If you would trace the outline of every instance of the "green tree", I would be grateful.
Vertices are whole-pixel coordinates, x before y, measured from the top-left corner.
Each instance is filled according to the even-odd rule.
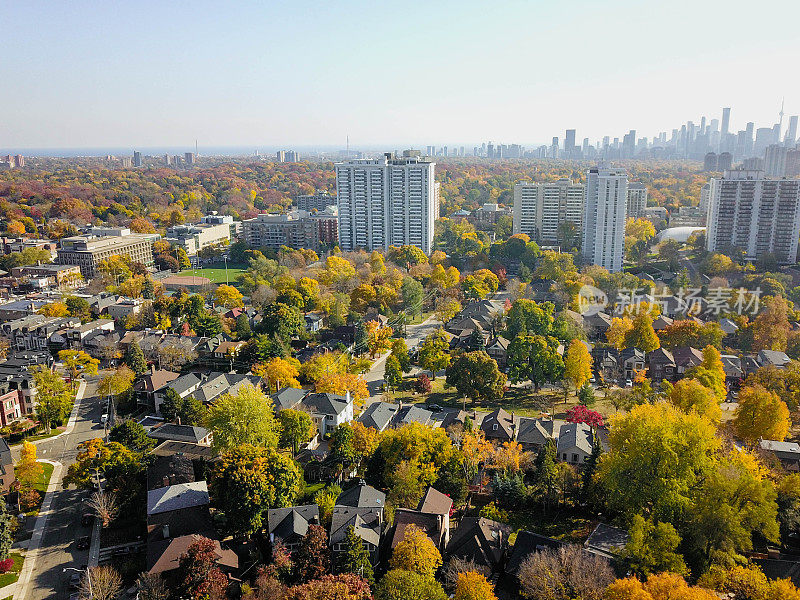
[[[517,335],[511,342],[508,349],[508,356],[507,361],[511,380],[516,382],[525,381],[531,381],[538,393],[542,383],[556,381],[562,378],[564,367],[563,360],[557,351],[558,341],[552,337],[545,337],[538,335]]]
[[[391,390],[398,390],[402,385],[403,378],[402,373],[402,368],[398,359],[392,353],[386,360],[384,377],[387,387]]]
[[[123,359],[124,363],[138,376],[144,374],[147,370],[147,363],[145,359],[144,354],[138,342],[135,338],[129,345]]]
[[[535,335],[544,336],[549,335],[554,323],[554,304],[547,302],[539,304],[532,300],[522,298],[515,301],[509,310],[506,321],[506,336],[512,340],[519,335]]]
[[[423,305],[424,296],[424,292],[422,284],[412,277],[405,277],[402,282],[401,287],[401,294],[404,310],[412,317],[421,314]]]
[[[420,346],[418,362],[422,368],[430,371],[432,375],[432,379],[436,380],[436,372],[446,368],[450,364],[449,348],[449,344],[444,330],[440,328],[425,339]]]
[[[225,394],[213,402],[207,411],[206,424],[213,433],[213,446],[219,450],[229,450],[244,444],[272,447],[277,447],[279,436],[279,426],[274,417],[271,399],[260,390],[250,385],[243,385],[234,395]]]
[[[316,429],[312,420],[309,414],[303,411],[290,409],[282,410],[278,413],[278,421],[280,425],[280,441],[281,447],[290,447],[295,455],[298,451],[299,445],[313,438],[316,433]]]
[[[392,569],[382,578],[376,588],[375,600],[447,600],[447,595],[440,584],[434,579],[414,572],[401,569]]]
[[[131,419],[127,419],[111,428],[109,435],[109,441],[114,442],[118,442],[133,452],[144,453],[152,449],[156,444],[156,440],[148,436],[147,432],[141,424]]]
[[[342,573],[351,573],[364,578],[370,585],[374,585],[374,575],[369,553],[364,546],[362,539],[357,535],[353,526],[349,526],[347,530],[345,545],[345,551],[339,555],[339,561],[338,570]]]
[[[292,506],[301,490],[302,476],[297,465],[291,457],[279,452],[273,447],[259,447],[248,444],[241,444],[222,454],[220,458],[214,465],[209,481],[211,492],[218,508],[224,514],[228,530],[238,535],[252,534],[261,528],[268,509]]]
[[[635,515],[629,531],[630,538],[621,556],[633,573],[641,577],[646,577],[651,574],[667,571],[681,575],[685,575],[688,571],[683,558],[678,551],[681,539],[674,527],[669,523],[652,521],[645,519],[640,515]]]
[[[502,398],[506,382],[506,375],[499,371],[496,361],[483,351],[461,352],[454,355],[447,369],[447,385],[456,387],[460,395],[471,397],[473,403],[488,401]]]
[[[249,340],[252,335],[252,332],[248,316],[245,314],[240,314],[236,320],[236,325],[235,329],[236,333],[237,340]]]
[[[14,540],[14,520],[12,516],[7,510],[7,506],[5,502],[0,502],[0,560],[5,560],[9,557],[9,553]]]
[[[74,398],[73,392],[63,378],[58,374],[43,366],[33,370],[34,381],[37,392],[37,403],[36,412],[37,418],[43,425],[48,432],[53,425],[61,425],[66,419],[71,411]]]
[[[206,412],[206,408],[200,400],[192,396],[181,397],[173,388],[168,387],[164,395],[164,399],[159,408],[160,413],[166,420],[174,422],[180,419],[181,424],[196,426],[201,425],[204,421]]]
[[[291,338],[304,330],[305,326],[305,321],[303,315],[297,308],[280,303],[273,303],[264,308],[262,320],[259,326],[260,331],[268,335],[272,335],[287,343]]]
[[[408,373],[411,369],[411,361],[407,345],[405,339],[401,338],[395,338],[391,340],[391,353],[399,362],[402,373]]]
[[[354,463],[356,459],[356,451],[354,447],[354,431],[350,424],[345,423],[339,425],[333,432],[330,437],[329,446],[330,455],[338,462],[344,465],[349,465]]]

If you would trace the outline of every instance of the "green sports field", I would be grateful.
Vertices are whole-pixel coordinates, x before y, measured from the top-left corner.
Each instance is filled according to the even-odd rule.
[[[213,264],[203,268],[185,270],[177,274],[183,276],[196,276],[205,277],[215,284],[224,284],[226,281],[226,272],[224,264]],[[236,277],[242,272],[246,270],[246,265],[229,263],[227,268],[228,278],[231,285],[236,284]]]

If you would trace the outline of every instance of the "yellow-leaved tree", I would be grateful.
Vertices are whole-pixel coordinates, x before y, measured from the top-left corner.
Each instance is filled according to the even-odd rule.
[[[564,379],[573,385],[576,391],[588,382],[591,377],[592,358],[586,346],[581,340],[576,339],[571,342],[564,360]]]
[[[389,566],[393,569],[401,569],[413,572],[426,577],[433,578],[437,570],[442,564],[441,554],[435,545],[422,529],[414,525],[408,525],[405,530],[403,540],[394,548]]]
[[[787,405],[774,393],[759,385],[745,386],[740,392],[738,405],[733,423],[734,430],[739,437],[749,443],[754,443],[761,439],[784,441],[790,425],[789,411]]]
[[[483,574],[473,571],[458,573],[454,600],[497,600],[493,587]]]

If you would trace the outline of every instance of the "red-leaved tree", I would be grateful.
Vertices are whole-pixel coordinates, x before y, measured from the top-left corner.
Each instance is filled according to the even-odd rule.
[[[285,600],[317,600],[324,599],[347,600],[371,600],[372,596],[369,584],[362,578],[353,574],[346,573],[338,575],[328,575],[305,584],[292,587],[286,593]]]
[[[188,547],[186,553],[179,558],[179,580],[184,596],[196,600],[220,600],[225,598],[228,582],[227,578],[217,565],[218,554],[215,543],[208,538],[200,537]]]
[[[602,427],[604,424],[603,416],[599,412],[588,409],[585,405],[578,405],[568,411],[566,415],[567,422],[574,423],[584,423],[593,428]]]

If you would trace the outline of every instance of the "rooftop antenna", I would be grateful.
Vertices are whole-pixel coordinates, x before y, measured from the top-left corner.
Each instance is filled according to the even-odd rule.
[[[779,113],[779,136],[782,129],[782,122],[784,115],[784,104],[785,98],[782,98],[781,109]]]

